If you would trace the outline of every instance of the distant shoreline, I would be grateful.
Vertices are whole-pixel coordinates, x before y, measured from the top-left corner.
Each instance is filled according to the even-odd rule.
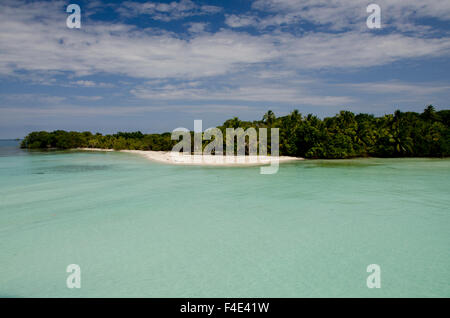
[[[150,160],[162,163],[174,165],[186,165],[209,166],[254,166],[270,164],[272,162],[278,161],[279,163],[303,160],[305,159],[303,158],[284,156],[275,157],[269,156],[231,156],[195,155],[185,155],[181,153],[161,151],[128,150],[120,150],[96,148],[75,148],[71,150],[86,151],[91,151],[112,152],[116,151],[120,152],[138,154]]]
[[[441,158],[450,156],[450,110],[437,111],[430,105],[421,113],[400,111],[380,117],[368,114],[355,114],[349,111],[341,111],[333,117],[327,117],[322,120],[311,114],[304,116],[295,109],[291,114],[277,118],[272,111],[268,111],[261,120],[251,121],[242,121],[235,117],[224,122],[216,131],[218,138],[214,137],[214,144],[209,136],[212,132],[201,132],[201,147],[208,145],[211,150],[221,144],[221,149],[251,149],[250,143],[264,142],[258,148],[269,150],[268,144],[278,144],[279,155],[310,159],[348,159],[362,157],[396,158],[405,157],[432,157]],[[21,148],[36,149],[68,149],[88,147],[106,149],[129,149],[170,152],[176,146],[181,148],[181,142],[186,142],[184,149],[192,148],[192,140],[200,136],[184,128],[184,135],[180,135],[180,131],[167,132],[160,134],[144,134],[140,131],[130,132],[120,132],[110,135],[103,135],[98,133],[57,130],[51,132],[43,131],[35,131],[28,134],[21,143]],[[162,162],[174,161],[154,155]],[[280,157],[282,161],[294,159]],[[180,159],[181,161],[186,164],[186,159]],[[267,134],[274,129],[274,134]],[[248,136],[248,145],[245,143]],[[232,160],[229,156],[226,161]],[[232,135],[227,137],[229,131]],[[257,158],[263,160],[269,158]],[[235,139],[238,144],[236,148]]]

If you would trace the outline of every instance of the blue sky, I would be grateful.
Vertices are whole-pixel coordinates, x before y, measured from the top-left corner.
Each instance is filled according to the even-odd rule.
[[[179,127],[192,128],[194,119],[203,119],[204,127],[215,126],[234,115],[246,120],[260,119],[269,108],[281,117],[297,108],[302,114],[312,113],[321,117],[333,115],[343,109],[380,115],[399,109],[405,111],[420,111],[429,103],[440,109],[448,109],[450,97],[450,1],[352,0],[326,0],[128,1],[38,1],[2,0],[0,4],[0,138],[22,137],[31,131],[60,129],[108,133],[122,131],[164,132]],[[66,25],[66,6],[72,2],[81,6],[81,29],[69,29]],[[368,29],[366,6],[376,2],[381,8],[382,29]]]

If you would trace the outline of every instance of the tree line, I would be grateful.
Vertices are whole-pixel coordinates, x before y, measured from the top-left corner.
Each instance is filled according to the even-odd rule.
[[[321,119],[311,114],[304,116],[296,109],[287,116],[277,117],[272,111],[268,111],[261,120],[251,121],[243,121],[236,117],[225,121],[223,125],[218,127],[225,134],[225,128],[251,128],[279,128],[280,136],[280,155],[311,158],[337,159],[342,158],[365,157],[449,157],[450,149],[450,110],[436,111],[434,107],[430,105],[422,113],[397,111],[393,114],[376,117],[370,114],[355,114],[349,111],[342,111],[334,116]],[[122,150],[122,149],[139,150],[170,151],[178,141],[171,139],[171,133],[153,134],[144,134],[140,132],[120,132],[111,135],[93,134],[89,132],[69,132],[61,130],[50,132],[43,131],[29,133],[21,143],[21,148],[36,149],[47,149],[96,148]]]

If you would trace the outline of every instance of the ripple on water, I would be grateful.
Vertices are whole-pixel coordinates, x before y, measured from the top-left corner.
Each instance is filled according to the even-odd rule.
[[[34,174],[50,174],[73,173],[80,173],[98,171],[107,170],[111,168],[111,165],[94,165],[70,164],[68,165],[61,165],[49,167],[47,167],[44,169],[37,169],[37,170],[32,173]]]

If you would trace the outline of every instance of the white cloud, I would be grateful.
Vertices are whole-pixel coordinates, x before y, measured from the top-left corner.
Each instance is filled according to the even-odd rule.
[[[439,37],[422,36],[427,29],[407,35],[399,33],[381,33],[353,29],[340,32],[310,31],[298,36],[278,30],[274,32],[255,35],[244,32],[222,29],[214,33],[204,33],[206,23],[197,22],[188,24],[190,34],[187,38],[162,30],[147,30],[124,24],[97,23],[89,20],[78,30],[65,28],[64,2],[35,2],[28,4],[22,1],[8,1],[0,3],[0,75],[18,75],[23,81],[26,73],[34,83],[40,78],[49,84],[55,84],[55,75],[66,76],[69,84],[85,87],[108,87],[112,84],[83,79],[88,75],[124,75],[144,82],[131,89],[132,96],[148,101],[157,100],[176,102],[183,100],[222,103],[228,101],[241,104],[250,103],[283,103],[341,107],[356,100],[344,93],[331,93],[323,89],[314,88],[302,74],[325,70],[348,70],[383,65],[408,59],[450,56],[450,38],[444,34]],[[344,26],[355,21],[351,16],[351,11],[334,11],[333,6],[342,3],[350,5],[350,1],[316,1],[288,2],[280,0],[267,1],[256,1],[255,8],[269,12],[269,17],[262,20],[252,15],[226,15],[226,23],[234,28],[263,23],[274,24],[290,23],[300,17],[320,24],[330,20],[337,26]],[[132,7],[136,9],[133,14],[150,14],[178,19],[185,15],[212,13],[215,9],[191,4],[188,0],[163,5],[153,2],[128,4],[127,10]],[[377,84],[371,88],[360,86],[352,87],[366,91],[398,90],[408,92],[406,88],[398,83]],[[432,6],[428,2],[421,7],[423,14],[433,14],[444,19],[445,5]],[[363,11],[356,19],[366,15],[364,5],[357,1],[350,8]],[[79,96],[78,100],[87,102],[96,96]],[[434,94],[432,87],[423,94]],[[402,11],[397,6],[392,15]],[[412,30],[414,25],[408,25],[407,29]]]
[[[449,91],[450,93],[450,85],[435,83],[411,83],[396,81],[388,81],[386,82],[373,82],[350,84],[341,84],[340,86],[344,87],[353,88],[373,93],[382,94],[398,94],[411,96],[412,95],[429,95]]]
[[[435,56],[448,56],[450,47],[450,39],[444,36],[439,38],[421,38],[396,34],[378,35],[370,32],[318,33],[308,33],[300,38],[287,33],[276,33],[257,36],[245,33],[222,30],[215,33],[200,33],[187,40],[169,33],[150,34],[143,30],[137,30],[129,25],[92,23],[78,30],[66,28],[64,24],[66,15],[54,5],[44,2],[30,6],[21,3],[13,6],[2,5],[0,12],[0,74],[13,74],[18,70],[33,72],[72,72],[77,76],[81,76],[99,73],[119,74],[137,78],[197,78],[229,74],[246,69],[250,69],[261,63],[275,63],[285,70],[298,69],[356,67],[365,67],[380,65],[407,58],[415,58]]]
[[[200,77],[228,73],[243,66],[269,61],[277,56],[277,51],[271,42],[266,39],[250,35],[223,31],[213,34],[199,34],[191,39],[180,39],[178,36],[166,33],[158,34],[149,34],[144,30],[135,30],[132,26],[120,24],[97,24],[93,23],[78,30],[66,28],[64,24],[66,16],[58,7],[46,2],[30,7],[24,4],[12,6],[1,5],[0,14],[0,74],[13,74],[18,70],[33,72],[73,72],[77,76],[101,73],[119,74],[139,78]]]
[[[221,7],[210,5],[203,5],[199,7],[202,13],[203,12],[209,14],[215,14],[221,12],[223,9]]]
[[[183,82],[175,84],[171,83],[155,83],[151,82],[131,90],[132,94],[140,99],[177,101],[178,100],[193,102],[198,101],[213,101],[222,102],[226,101],[243,102],[255,102],[288,103],[298,105],[335,106],[340,106],[354,101],[348,96],[315,95],[312,90],[308,89],[305,85],[308,81],[301,81],[297,80],[285,81],[281,84],[274,84],[264,78],[243,76],[235,80],[235,85],[231,86],[219,82],[221,79],[217,79],[219,85],[216,87],[210,87],[206,84],[198,81],[192,82]]]
[[[119,116],[157,112],[164,112],[201,113],[210,112],[224,114],[232,114],[238,111],[253,112],[258,114],[263,113],[266,109],[259,107],[253,107],[246,105],[212,104],[206,105],[160,105],[138,106],[126,107],[120,106],[100,107],[69,105],[60,105],[57,107],[27,107],[1,106],[0,111],[2,115],[0,118],[0,122],[8,123],[9,120],[16,119],[34,119],[37,117],[52,117],[63,118],[69,116],[91,117],[102,116]]]
[[[284,36],[280,42],[279,47],[281,51],[285,53],[283,57],[285,64],[296,68],[305,69],[338,68],[357,68],[384,65],[393,62],[406,59],[427,57],[446,56],[450,54],[450,39],[446,37],[438,38],[420,38],[398,34],[376,35],[369,32],[362,33],[353,31],[342,33],[333,34],[327,33],[310,33],[300,38],[293,36]]]
[[[98,82],[87,80],[78,80],[70,83],[77,86],[88,87],[92,87],[109,88],[114,87],[114,85],[110,83]]]
[[[179,1],[174,1],[169,3],[151,2],[146,2],[142,3],[138,2],[124,2],[122,6],[118,7],[117,11],[122,15],[126,17],[130,17],[140,15],[149,15],[153,19],[168,22],[173,20],[177,20],[192,16],[197,16],[201,15],[214,14],[223,10],[219,7],[207,5],[201,6],[190,0],[181,0]]]
[[[372,2],[365,0],[335,0],[331,1],[327,0],[257,0],[251,4],[254,9],[270,13],[272,14],[261,20],[260,27],[264,27],[276,25],[295,23],[307,21],[319,25],[329,25],[330,29],[360,28],[365,26],[365,21],[368,15],[365,8]],[[410,23],[411,19],[418,17],[426,17],[436,18],[445,21],[450,20],[450,2],[438,0],[410,0],[406,1],[386,0],[378,0],[374,2],[380,6],[382,10],[382,23],[393,26],[400,26],[406,23]]]
[[[196,22],[192,22],[185,25],[189,26],[188,27],[188,32],[193,34],[197,33],[201,33],[205,31],[208,24],[206,23]]]
[[[231,15],[226,15],[225,22],[225,24],[233,28],[237,28],[241,27],[252,26],[257,25],[258,21],[257,17],[249,15],[237,15],[233,14]]]
[[[80,81],[73,82],[73,84],[81,86],[90,87],[95,87],[96,85],[96,83],[92,81],[78,80]]]
[[[101,100],[104,98],[101,96],[75,96],[76,99],[83,101],[96,101]]]
[[[44,94],[36,94],[26,93],[24,94],[0,94],[0,100],[4,103],[8,103],[13,102],[16,104],[27,104],[40,105],[47,104],[45,105],[52,104],[56,104],[60,103],[67,98],[63,96],[55,96]]]

